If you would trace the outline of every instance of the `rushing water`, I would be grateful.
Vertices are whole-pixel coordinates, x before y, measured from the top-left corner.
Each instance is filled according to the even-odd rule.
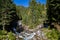
[[[30,40],[34,38],[35,36],[36,35],[41,38],[45,38],[44,33],[40,30],[35,31],[37,32],[28,33],[24,31],[20,33],[16,32],[16,31],[15,27],[14,30],[16,34],[18,37],[23,39],[24,40]]]
[[[23,32],[19,33],[16,31],[16,29],[14,28],[13,29],[16,35],[18,36],[19,38],[22,38],[23,40],[31,40],[32,38],[33,40],[37,40],[37,39],[35,39],[34,37],[36,36],[40,38],[39,40],[41,40],[41,38],[45,38],[45,36],[44,33],[39,29],[43,27],[40,24],[39,27],[37,28],[38,30],[34,31],[30,33],[30,31],[27,32],[27,31],[23,31]],[[21,25],[21,22],[19,21],[19,23],[18,24]],[[19,39],[17,38],[17,40]],[[34,39],[33,39],[34,38]]]
[[[16,31],[15,27],[14,30],[16,34],[16,36],[17,34],[19,38],[23,38],[23,40],[29,40],[33,38],[35,34],[36,36],[36,33],[31,33],[31,34],[24,32],[20,33],[16,32]]]
[[[34,37],[35,33],[32,33],[28,35],[24,34],[25,36],[22,38],[25,40],[30,40]],[[28,33],[27,32],[27,34],[28,34]],[[19,34],[19,36],[20,36],[20,35]]]

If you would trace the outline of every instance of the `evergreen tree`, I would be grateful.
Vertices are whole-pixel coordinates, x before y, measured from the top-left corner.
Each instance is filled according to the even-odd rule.
[[[39,25],[40,24],[40,20],[39,20],[41,16],[41,7],[40,3],[37,3],[36,0],[31,0],[30,5],[31,6],[29,6],[31,11],[30,14],[30,20],[31,20],[30,24],[34,26],[32,27]]]
[[[51,26],[53,22],[55,24],[60,24],[60,10],[59,12],[60,8],[60,0],[47,0],[47,7],[48,7],[47,11],[48,19],[50,23],[50,27],[52,28],[54,26]]]
[[[30,27],[35,27],[44,21],[46,17],[46,14],[45,5],[40,3],[41,2],[36,2],[36,0],[30,0],[29,5],[29,7],[17,6],[16,9],[17,7],[17,12],[19,16],[19,19],[21,14],[22,17],[22,23]]]
[[[2,9],[0,11],[1,15],[1,19],[0,17],[1,21],[0,22],[3,27],[3,31],[6,25],[11,25],[9,26],[13,25],[11,23],[17,20],[18,20],[16,12],[16,7],[14,3],[13,4],[13,0],[2,0],[0,1],[1,3],[0,9]]]

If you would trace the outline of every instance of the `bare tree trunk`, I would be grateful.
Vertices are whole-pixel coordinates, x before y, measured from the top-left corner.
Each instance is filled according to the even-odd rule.
[[[5,30],[4,26],[5,27],[3,24],[3,30]]]
[[[3,30],[5,30],[5,23],[3,21]]]
[[[5,30],[6,20],[5,21],[6,17],[6,13],[3,13],[2,16],[2,20],[3,30]]]

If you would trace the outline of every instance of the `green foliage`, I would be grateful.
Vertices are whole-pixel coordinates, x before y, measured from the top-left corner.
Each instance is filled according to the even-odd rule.
[[[4,30],[0,30],[0,35],[8,34],[6,33],[8,32]]]
[[[38,2],[35,1],[37,0],[30,0],[29,5],[29,7],[25,8],[27,7],[19,6],[15,7],[17,8],[17,13],[19,14],[17,14],[19,17],[19,19],[22,15],[22,23],[30,27],[30,28],[34,28],[35,27],[41,23],[45,20],[46,20],[47,16],[46,18],[46,12],[45,5]]]
[[[11,18],[15,16],[12,14],[16,14],[16,8],[14,7],[16,7],[14,3],[13,4],[12,0],[0,0],[1,4],[0,2],[0,25],[4,26],[3,27],[3,31],[5,26],[6,25],[10,25],[10,23],[13,19],[14,21],[14,18]]]
[[[59,32],[55,29],[49,30],[51,29],[44,29],[44,31],[46,35],[48,40],[59,40],[60,36],[60,32]]]
[[[33,28],[41,23],[45,20],[44,17],[45,19],[44,15],[47,16],[45,15],[46,13],[44,9],[45,7],[44,6],[46,5],[42,6],[44,5],[39,3],[39,1],[37,4],[36,0],[31,0],[29,8],[30,8],[30,20],[31,24],[30,22],[31,26],[32,28],[33,26]],[[43,13],[44,10],[45,13]],[[31,7],[31,5],[32,5],[32,6]]]
[[[6,39],[11,40],[15,40],[15,37],[12,32],[8,32],[3,30],[0,30],[0,40],[8,40]]]
[[[8,35],[8,39],[11,40],[15,40],[15,37],[12,32],[9,32]]]
[[[47,35],[48,39],[53,40],[58,40],[59,36],[59,34],[54,28],[52,31],[47,33]]]
[[[59,12],[60,8],[60,0],[47,0],[47,11],[48,19],[51,25],[52,22],[55,22],[59,24],[60,22],[60,10]]]

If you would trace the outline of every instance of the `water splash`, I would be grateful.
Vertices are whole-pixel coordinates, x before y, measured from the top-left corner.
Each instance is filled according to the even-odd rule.
[[[35,33],[32,33],[28,35],[25,34],[25,37],[22,38],[25,40],[30,40],[34,37]],[[28,34],[28,33],[27,32],[27,34]]]
[[[30,30],[29,32],[25,31],[24,31],[20,33],[17,32],[15,28],[13,28],[13,29],[15,33],[18,37],[23,39],[24,40],[30,40],[34,38],[35,36],[36,35],[40,37],[46,38],[45,37],[45,36],[43,32],[39,29],[37,28],[41,28],[40,27],[36,28],[39,30],[34,31],[30,33]]]

